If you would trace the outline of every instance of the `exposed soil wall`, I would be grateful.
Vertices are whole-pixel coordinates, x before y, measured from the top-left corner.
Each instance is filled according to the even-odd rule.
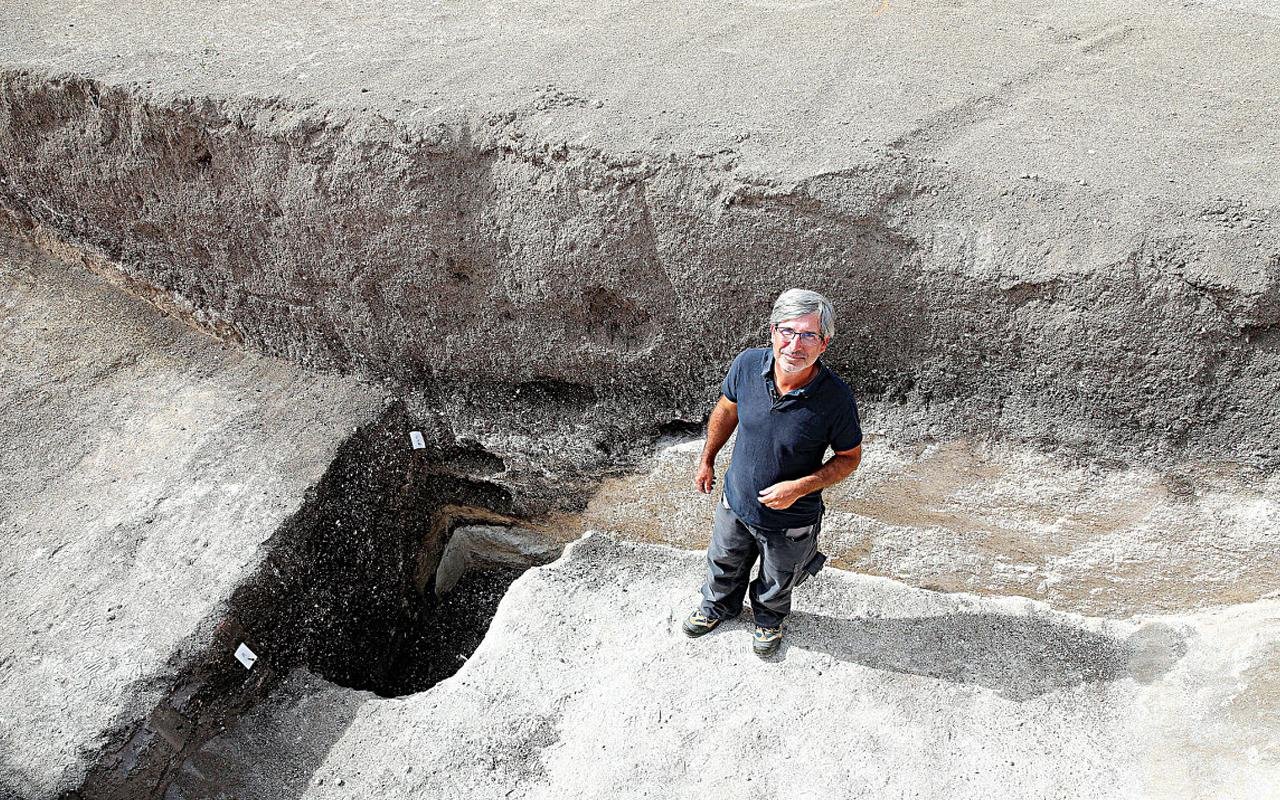
[[[837,302],[840,334],[828,357],[864,397],[922,412],[939,430],[989,431],[1084,448],[1084,452],[1161,460],[1189,453],[1271,466],[1280,463],[1280,413],[1272,399],[1280,356],[1277,238],[1271,211],[1227,199],[1173,198],[1163,207],[1029,176],[1015,185],[982,185],[895,142],[873,166],[785,183],[739,173],[732,150],[703,156],[607,152],[540,139],[518,114],[453,117],[433,125],[257,98],[153,96],[141,88],[8,68],[0,78],[0,202],[85,247],[97,249],[141,280],[186,298],[209,325],[256,348],[318,367],[355,370],[454,398],[505,399],[521,386],[551,388],[580,412],[588,427],[623,442],[673,420],[699,420],[727,362],[739,348],[761,342],[762,321],[776,292],[793,284],[821,289]],[[609,457],[578,453],[571,461],[605,464]],[[532,451],[506,437],[514,453]]]

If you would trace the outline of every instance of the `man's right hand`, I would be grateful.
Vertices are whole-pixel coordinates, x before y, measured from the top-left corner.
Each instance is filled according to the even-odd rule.
[[[706,441],[699,459],[699,465],[695,478],[695,488],[703,494],[711,494],[715,483],[715,457],[731,436],[738,423],[737,404],[721,395],[709,418]]]
[[[715,480],[715,473],[713,464],[700,463],[695,478],[695,486],[701,493],[710,494],[714,488]]]

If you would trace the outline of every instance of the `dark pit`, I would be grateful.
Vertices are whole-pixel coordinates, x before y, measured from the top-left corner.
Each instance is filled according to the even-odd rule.
[[[409,420],[399,405],[391,407],[377,424],[349,438],[301,510],[264,545],[269,552],[260,569],[235,592],[222,619],[210,622],[203,640],[190,642],[179,675],[147,718],[118,728],[76,796],[106,800],[165,797],[172,782],[204,744],[235,726],[240,717],[292,671],[301,667],[339,686],[393,697],[423,691],[454,674],[479,646],[508,587],[530,564],[492,563],[479,558],[446,593],[436,596],[435,573],[453,531],[471,522],[515,524],[508,492],[482,479],[456,471],[455,443],[432,443],[417,451],[408,445]],[[248,669],[234,655],[244,645],[258,658]],[[202,779],[216,790],[219,777],[205,774]]]
[[[431,593],[422,598],[417,620],[402,640],[401,646],[384,677],[377,683],[364,688],[386,697],[394,697],[424,691],[453,675],[475,651],[485,636],[499,604],[512,582],[528,568],[505,567],[467,571],[450,592],[438,598]]]

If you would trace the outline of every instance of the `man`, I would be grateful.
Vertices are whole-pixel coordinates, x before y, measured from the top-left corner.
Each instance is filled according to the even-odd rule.
[[[730,368],[709,421],[706,442],[695,478],[695,487],[704,494],[713,491],[715,458],[736,428],[738,433],[722,499],[717,503],[701,605],[683,622],[683,632],[692,637],[702,636],[741,612],[748,589],[755,626],[752,651],[765,659],[781,646],[783,619],[790,613],[792,589],[823,566],[825,558],[816,547],[824,508],[820,491],[848,477],[860,463],[862,434],[854,398],[849,386],[819,360],[834,336],[834,312],[829,300],[814,292],[792,288],[777,298],[770,317],[771,347],[750,349],[738,354]],[[757,557],[761,563],[754,581],[749,576]],[[835,454],[823,462],[828,446]]]

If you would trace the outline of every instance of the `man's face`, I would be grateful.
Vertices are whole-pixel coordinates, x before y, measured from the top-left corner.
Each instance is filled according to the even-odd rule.
[[[775,361],[785,373],[799,373],[808,370],[827,349],[830,340],[821,339],[820,313],[814,312],[810,314],[779,322],[771,326],[772,346]],[[794,333],[789,342],[785,337],[781,330],[788,330]],[[806,343],[807,337],[801,334],[815,334],[818,338]]]

